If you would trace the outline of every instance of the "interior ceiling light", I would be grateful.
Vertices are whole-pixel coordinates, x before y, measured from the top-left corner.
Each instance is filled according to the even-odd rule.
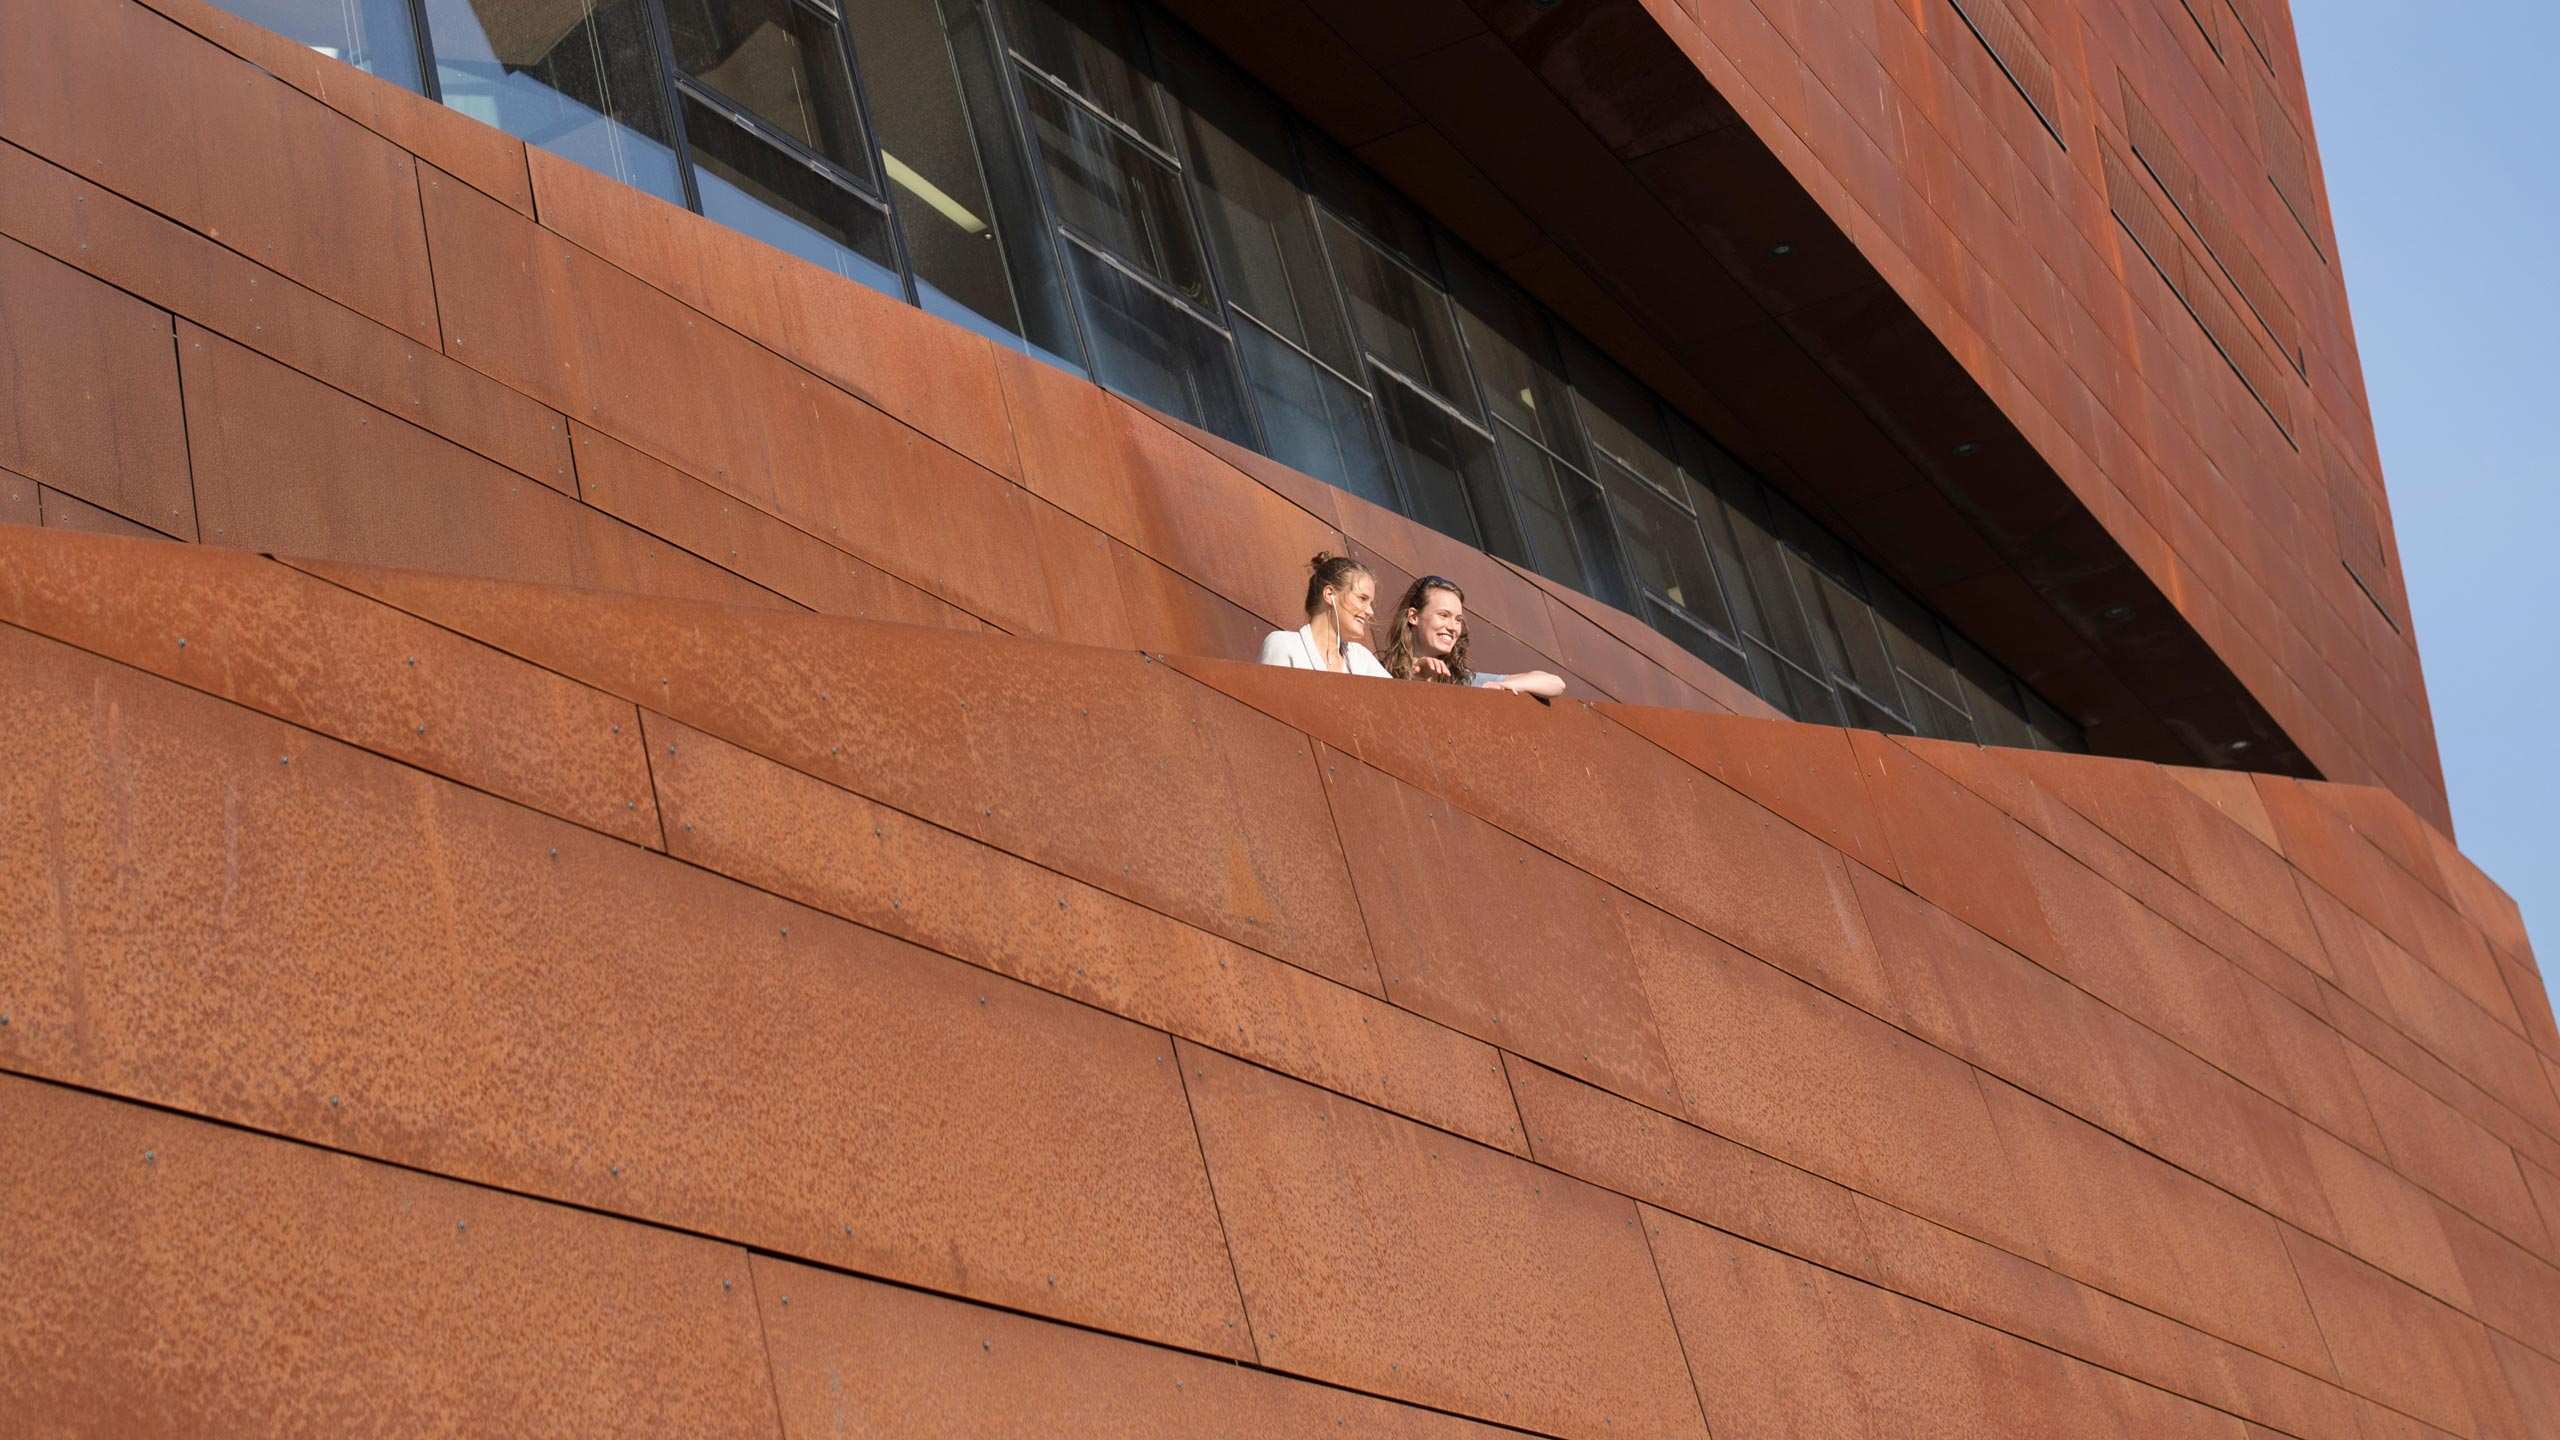
[[[1794,246],[1788,242],[1780,242],[1771,247],[1770,254],[1777,257],[1785,257],[1791,255],[1794,251]]]
[[[1953,447],[1953,454],[1960,458],[1968,458],[1978,453],[1981,447],[1978,442],[1967,441],[1959,443]]]
[[[2244,752],[2251,748],[2253,742],[2247,739],[2240,739],[2229,742],[2227,749],[2233,753]]]
[[[2107,607],[2102,613],[2102,618],[2108,621],[2118,623],[2131,619],[2136,611],[2129,605],[2119,604]]]
[[[983,220],[894,155],[884,150],[882,154],[885,171],[891,180],[921,200],[964,232],[975,235],[987,233],[989,227]]]

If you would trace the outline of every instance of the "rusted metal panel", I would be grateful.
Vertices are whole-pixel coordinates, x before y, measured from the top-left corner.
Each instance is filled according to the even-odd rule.
[[[1336,831],[1305,735],[1210,693],[1134,654],[814,617],[757,617],[723,609],[330,565],[311,567],[345,584],[819,777],[1373,994],[1378,984]]]
[[[267,559],[212,547],[184,548],[0,532],[0,619],[634,843],[659,844],[658,816],[634,707]]]
[[[7,854],[44,857],[0,870],[0,969],[10,992],[0,1065],[373,1157],[1216,1354],[1250,1355],[1231,1270],[1168,1038],[1122,1020],[15,629],[0,630],[0,726],[45,764],[0,767]]]
[[[0,412],[0,468],[173,536],[195,539],[196,524],[170,316],[17,242],[0,239],[0,392],[13,398]]]
[[[1634,1205],[1622,1197],[1186,1044],[1181,1058],[1263,1363],[1296,1373],[1559,1436],[1706,1434]]]
[[[12,1257],[0,1300],[0,1405],[16,1434],[396,1436],[426,1432],[735,1437],[780,1436],[745,1250],[13,1076],[0,1076],[0,1240]]]
[[[671,853],[755,886],[1493,1145],[1523,1151],[1518,1124],[1493,1048],[1352,988],[1185,925],[1162,914],[750,753],[654,713],[647,718],[655,780],[666,811]]]
[[[0,218],[0,231],[75,267],[564,492],[573,489],[565,424],[558,415],[438,352],[191,231],[14,146],[0,144],[0,183],[13,199]]]
[[[12,42],[0,56],[0,136],[429,345],[437,343],[436,297],[430,281],[415,162],[411,154],[276,78],[129,0],[95,4],[30,4],[13,18]]]

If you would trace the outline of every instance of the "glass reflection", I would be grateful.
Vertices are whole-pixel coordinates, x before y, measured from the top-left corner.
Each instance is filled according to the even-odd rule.
[[[405,0],[233,0],[227,8],[246,19],[317,51],[408,89],[419,89],[420,77],[415,29]]]
[[[661,94],[659,53],[640,0],[424,0],[435,47],[435,73],[445,104],[531,143],[681,205],[687,200],[670,139],[667,108]]]

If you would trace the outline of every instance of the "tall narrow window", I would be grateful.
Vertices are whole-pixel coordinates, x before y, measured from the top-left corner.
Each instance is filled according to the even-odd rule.
[[[1010,161],[1008,136],[980,125],[964,91],[958,48],[984,45],[983,27],[972,22],[948,33],[936,0],[862,0],[845,10],[879,143],[884,187],[897,214],[921,307],[1011,345],[1030,334],[1008,262],[1008,250],[1019,245],[1041,250],[1040,223],[1014,164],[1014,199],[999,206],[1002,177],[993,183],[981,147],[992,134]]]
[[[1009,0],[1005,10],[1015,76],[1060,234],[1062,255],[1083,322],[1087,350],[1097,379],[1147,403],[1248,446],[1262,443],[1238,375],[1235,348],[1224,323],[1156,80],[1145,68],[1143,41],[1126,0]]]

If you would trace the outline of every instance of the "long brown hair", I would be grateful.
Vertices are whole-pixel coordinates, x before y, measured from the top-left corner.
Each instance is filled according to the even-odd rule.
[[[1385,668],[1396,678],[1465,685],[1473,678],[1467,662],[1469,643],[1464,624],[1450,654],[1444,660],[1449,672],[1442,676],[1420,666],[1415,640],[1418,613],[1432,590],[1446,590],[1464,607],[1466,598],[1457,584],[1434,574],[1418,578],[1403,596],[1390,623],[1390,639],[1380,658]]]

